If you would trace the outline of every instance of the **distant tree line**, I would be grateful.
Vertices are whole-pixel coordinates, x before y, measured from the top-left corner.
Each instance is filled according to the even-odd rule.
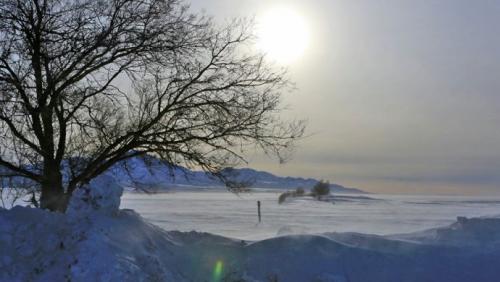
[[[292,191],[288,191],[281,194],[280,195],[278,199],[278,203],[281,204],[285,202],[287,198],[292,197],[299,197],[310,196],[315,198],[319,200],[321,200],[322,196],[330,195],[330,185],[329,181],[326,181],[322,180],[320,181],[314,185],[310,192],[311,193],[306,194],[304,188],[300,187],[296,188],[296,190]]]

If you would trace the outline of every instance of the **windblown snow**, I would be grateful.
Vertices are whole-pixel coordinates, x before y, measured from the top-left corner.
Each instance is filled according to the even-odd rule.
[[[66,214],[53,213],[42,210],[17,206],[9,210],[0,209],[0,281],[301,281],[499,281],[500,249],[500,218],[459,218],[453,225],[409,234],[380,236],[355,233],[330,233],[314,235],[298,235],[277,237],[260,241],[244,241],[198,232],[166,231],[149,223],[133,210],[119,210],[122,188],[109,177],[104,176],[95,180],[75,195]]]

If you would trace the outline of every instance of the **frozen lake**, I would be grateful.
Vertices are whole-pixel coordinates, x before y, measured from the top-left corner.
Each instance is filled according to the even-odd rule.
[[[367,195],[370,199],[345,199],[335,203],[298,199],[279,205],[277,201],[280,192],[255,192],[236,195],[225,191],[199,191],[194,192],[175,192],[150,195],[138,193],[124,193],[121,208],[134,209],[153,223],[167,230],[194,231],[208,232],[234,238],[249,240],[258,240],[286,234],[335,232],[355,232],[375,234],[388,234],[409,232],[447,225],[455,221],[457,216],[475,217],[480,216],[500,216],[500,197],[409,196],[393,195]],[[258,224],[256,201],[262,202],[262,223]]]

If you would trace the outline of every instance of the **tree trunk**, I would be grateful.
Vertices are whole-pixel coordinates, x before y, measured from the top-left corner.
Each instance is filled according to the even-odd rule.
[[[45,162],[44,167],[44,178],[41,184],[41,191],[40,204],[41,208],[50,210],[55,211],[64,212],[67,206],[69,198],[67,194],[65,193],[62,181],[62,175],[60,171],[60,167],[50,162]]]

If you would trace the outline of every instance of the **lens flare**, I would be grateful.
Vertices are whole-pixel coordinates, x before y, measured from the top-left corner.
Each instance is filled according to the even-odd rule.
[[[218,260],[215,265],[214,267],[213,276],[213,281],[216,282],[221,281],[223,269],[223,262],[220,260]]]

